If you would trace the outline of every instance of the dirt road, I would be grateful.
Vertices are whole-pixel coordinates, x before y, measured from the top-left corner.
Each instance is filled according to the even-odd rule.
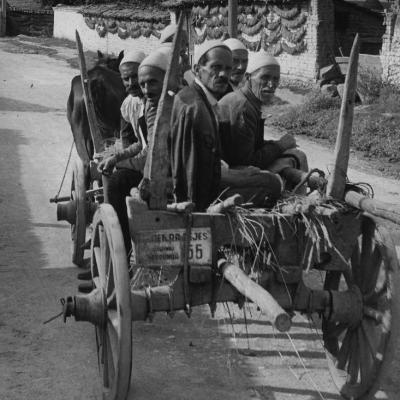
[[[69,225],[56,221],[55,207],[47,201],[57,192],[64,169],[72,139],[65,115],[65,106],[71,78],[77,73],[63,59],[71,57],[71,50],[62,48],[52,49],[52,58],[43,54],[43,48],[29,48],[31,53],[3,38],[0,42],[0,219],[0,399],[15,400],[60,400],[101,399],[95,347],[94,328],[89,324],[70,321],[65,326],[60,318],[44,326],[42,322],[60,311],[59,298],[76,292],[78,270],[71,264],[69,248],[70,240]],[[214,400],[225,398],[236,400],[254,399],[275,400],[340,399],[329,375],[319,335],[303,316],[296,316],[290,337],[276,333],[254,309],[247,312],[247,328],[242,313],[234,306],[229,306],[234,318],[231,324],[226,310],[221,306],[217,317],[211,321],[207,308],[197,309],[190,320],[180,313],[172,320],[162,314],[152,323],[135,323],[133,331],[133,382],[129,399]],[[394,400],[400,384],[393,380],[388,387],[387,398]],[[68,193],[68,178],[63,193]]]

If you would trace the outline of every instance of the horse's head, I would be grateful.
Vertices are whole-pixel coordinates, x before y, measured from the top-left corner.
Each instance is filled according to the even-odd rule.
[[[96,62],[96,66],[101,66],[112,70],[119,73],[119,65],[123,57],[125,51],[121,51],[118,56],[118,57],[108,55],[104,55],[101,51],[97,50],[98,57],[98,61]]]

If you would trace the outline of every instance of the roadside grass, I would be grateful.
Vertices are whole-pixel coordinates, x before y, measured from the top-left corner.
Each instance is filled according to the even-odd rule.
[[[374,92],[371,91],[371,100],[370,104],[356,107],[353,123],[352,142],[352,149],[361,152],[362,156],[374,162],[378,162],[378,169],[395,178],[400,180],[400,114],[399,110],[400,98],[400,92],[390,86],[381,85],[378,96],[374,85]],[[327,97],[318,90],[313,90],[307,95],[303,104],[299,106],[289,108],[279,115],[275,114],[268,122],[274,126],[285,130],[294,135],[304,135],[334,143],[336,139],[340,108],[340,99]]]

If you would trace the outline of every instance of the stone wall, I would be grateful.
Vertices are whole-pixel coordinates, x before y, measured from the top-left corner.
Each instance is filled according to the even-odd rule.
[[[75,41],[75,30],[78,30],[85,50],[95,51],[99,50],[108,54],[113,54],[117,55],[121,50],[132,49],[139,49],[148,54],[159,46],[159,40],[154,36],[147,37],[141,36],[135,39],[130,37],[122,40],[117,34],[108,32],[101,38],[95,29],[90,29],[86,23],[83,15],[79,13],[81,7],[61,6],[53,7],[54,13],[54,37],[68,40]]]
[[[7,12],[7,34],[12,35],[23,34],[31,36],[43,36],[52,37],[53,35],[54,16],[52,10],[39,10],[19,9],[11,6]]]
[[[386,13],[386,31],[384,36],[381,54],[382,70],[382,77],[384,81],[390,83],[399,88],[400,88],[400,19],[398,11]]]

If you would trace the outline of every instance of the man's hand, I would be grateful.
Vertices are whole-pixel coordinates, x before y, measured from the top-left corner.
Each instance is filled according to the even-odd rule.
[[[285,134],[285,135],[281,137],[278,141],[278,144],[282,149],[284,151],[297,147],[297,144],[295,138],[290,134]]]
[[[105,175],[108,175],[112,173],[115,166],[117,162],[115,155],[112,155],[107,157],[100,162],[99,163],[97,168],[99,172]]]

